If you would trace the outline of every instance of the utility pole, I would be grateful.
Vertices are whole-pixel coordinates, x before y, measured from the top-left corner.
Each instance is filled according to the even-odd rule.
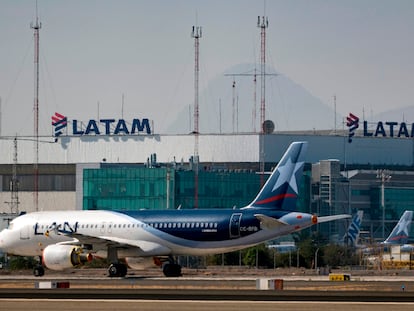
[[[31,23],[31,27],[34,31],[34,127],[35,143],[34,150],[35,148],[34,171],[34,203],[35,211],[38,211],[38,207],[39,173],[38,165],[39,159],[39,31],[41,28],[41,24],[38,19],[37,2],[36,3],[36,19],[35,23]]]

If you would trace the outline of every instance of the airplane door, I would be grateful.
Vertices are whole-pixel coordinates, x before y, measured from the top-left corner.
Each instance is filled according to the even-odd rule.
[[[101,223],[101,227],[100,232],[102,233],[106,233],[104,232],[110,233],[112,232],[112,228],[113,224],[112,222],[106,223],[107,222],[103,222]]]
[[[230,220],[230,238],[236,238],[240,237],[240,222],[242,214],[243,213],[233,213]]]
[[[27,226],[22,227],[20,230],[20,239],[22,240],[26,240],[30,239],[30,227],[26,225]]]
[[[101,233],[104,234],[106,230],[106,222],[102,222],[100,230]]]

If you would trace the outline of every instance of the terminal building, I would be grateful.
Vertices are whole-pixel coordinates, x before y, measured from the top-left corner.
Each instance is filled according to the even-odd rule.
[[[0,226],[4,227],[12,216],[20,212],[56,210],[84,210],[97,209],[116,210],[218,208],[240,208],[250,203],[271,171],[292,141],[308,141],[309,145],[297,209],[321,215],[348,213],[353,213],[358,210],[364,210],[363,229],[368,240],[382,240],[395,225],[404,210],[412,209],[414,205],[414,141],[409,137],[393,137],[389,135],[364,135],[358,132],[349,143],[347,133],[304,132],[261,134],[198,134],[199,163],[194,157],[195,135],[163,135],[141,132],[134,135],[116,135],[112,132],[108,135],[64,135],[57,137],[40,137],[38,147],[38,164],[35,170],[36,149],[33,137],[3,137],[0,141],[0,212],[4,216]],[[347,221],[337,221],[315,228],[331,239],[336,239],[341,236],[348,225]]]

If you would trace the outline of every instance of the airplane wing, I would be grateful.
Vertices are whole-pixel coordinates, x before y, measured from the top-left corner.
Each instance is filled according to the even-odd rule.
[[[288,224],[284,222],[268,216],[261,214],[255,214],[254,216],[259,220],[260,220],[261,227],[264,229],[268,229],[269,230],[273,229],[287,225]]]
[[[137,252],[138,256],[152,256],[152,254],[163,255],[169,255],[172,251],[167,247],[157,243],[141,240],[134,240],[126,239],[115,237],[107,237],[103,236],[97,237],[76,233],[65,234],[75,239],[72,241],[68,241],[59,243],[57,244],[70,245],[92,245],[92,251],[95,252],[102,250],[106,251],[109,247],[113,247],[119,249],[132,249]]]
[[[338,214],[340,215],[323,216],[318,216],[318,223],[321,223],[336,220],[342,219],[351,218],[351,215],[345,214]]]

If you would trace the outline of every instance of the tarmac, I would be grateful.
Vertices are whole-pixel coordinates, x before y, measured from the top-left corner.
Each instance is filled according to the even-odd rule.
[[[207,269],[183,269],[183,277],[175,278],[164,278],[159,270],[135,271],[131,270],[125,278],[108,278],[105,269],[77,269],[60,273],[47,270],[45,276],[40,278],[32,276],[30,271],[0,271],[0,303],[1,309],[13,310],[34,309],[63,311],[81,307],[88,310],[130,310],[134,309],[147,310],[212,310],[266,310],[324,310],[349,311],[350,306],[359,310],[375,311],[390,310],[414,310],[414,271],[332,271],[337,274],[345,273],[351,275],[351,281],[329,281],[329,275],[318,275],[313,270],[291,269],[286,270],[233,268],[214,267]],[[277,290],[257,290],[257,279],[277,279],[283,286]],[[35,287],[41,282],[66,282],[69,288],[58,288],[40,289]]]

